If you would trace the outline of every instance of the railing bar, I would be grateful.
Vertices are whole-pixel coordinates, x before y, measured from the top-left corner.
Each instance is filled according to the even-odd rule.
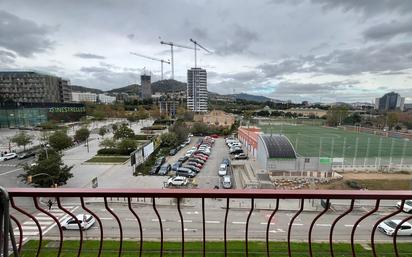
[[[181,256],[184,257],[184,222],[183,217],[181,212],[180,203],[181,198],[177,198],[177,207],[181,223],[181,236],[182,240],[181,245]]]
[[[391,217],[396,215],[396,214],[400,213],[403,208],[404,204],[405,201],[403,199],[401,203],[401,208],[395,212],[392,213],[381,218],[375,223],[371,233],[371,245],[373,256],[376,257],[377,255],[376,256],[375,239],[374,241],[375,236],[375,232],[379,223],[380,223],[385,220]]]
[[[202,221],[203,225],[202,223],[203,232],[202,230],[203,238],[203,257],[206,257],[206,236],[205,219],[205,198],[202,198]]]
[[[85,206],[84,199],[83,197],[80,197],[81,205],[84,210],[88,212],[96,219],[99,224],[100,236],[100,240],[98,254],[97,256],[100,257],[101,255],[103,243],[103,226],[101,221],[99,217],[95,213]]]
[[[18,251],[19,255],[21,253],[21,249],[23,240],[23,236],[22,234],[23,232],[22,227],[19,221],[11,214],[10,213],[10,218],[15,222],[19,230],[19,242]]]
[[[294,220],[298,217],[303,210],[304,206],[304,200],[306,199],[301,199],[300,204],[300,208],[296,214],[294,215],[290,221],[288,229],[288,239],[287,237],[288,243],[288,256],[291,257],[292,257],[291,250],[291,231]]]
[[[380,199],[377,199],[376,201],[375,208],[370,211],[357,220],[354,224],[351,234],[351,244],[352,256],[355,257],[356,257],[356,253],[355,249],[354,240],[355,232],[359,223],[364,219],[366,218],[378,210],[380,202]]]
[[[229,200],[231,199],[227,198],[226,199],[226,209],[224,225],[224,256],[227,257],[227,221],[229,209]]]
[[[9,223],[9,231],[10,239],[12,246],[13,250],[13,254],[15,257],[19,257],[20,254],[18,250],[16,245],[16,241],[14,235],[14,233],[11,222],[7,222]],[[7,235],[6,236],[7,238]]]
[[[152,198],[153,208],[157,216],[159,221],[160,231],[160,237],[161,241],[160,248],[160,257],[164,256],[163,255],[163,227],[160,214],[159,213],[156,207],[155,199],[154,197]]]
[[[248,231],[250,218],[254,209],[254,198],[251,198],[251,208],[247,218],[246,224],[245,235],[245,245],[246,257],[250,256],[249,255],[248,246]]]
[[[271,214],[268,220],[268,222],[266,230],[266,245],[267,257],[270,257],[270,253],[269,236],[269,231],[271,223],[272,220],[275,214],[278,210],[279,204],[279,198],[277,198],[276,201],[276,206],[272,213]]]
[[[79,229],[80,239],[79,245],[78,254],[77,256],[79,257],[81,254],[83,243],[83,233],[82,228],[80,224],[80,222],[75,215],[70,212],[65,208],[61,205],[60,197],[56,197],[56,199],[59,209],[63,210],[66,213],[70,216],[75,220],[77,224]]]
[[[118,216],[109,208],[108,204],[107,197],[104,197],[104,202],[106,210],[115,218],[119,226],[120,238],[119,248],[118,252],[118,256],[120,257],[122,253],[123,237],[123,231],[121,222]]]
[[[143,231],[141,221],[139,217],[135,211],[133,209],[131,205],[131,199],[132,198],[128,197],[128,207],[129,209],[137,220],[138,222],[140,234],[140,238],[139,253],[139,257],[143,256],[142,255],[143,245]]]
[[[314,225],[319,218],[329,210],[329,205],[330,199],[326,199],[326,205],[323,211],[318,214],[313,220],[310,226],[309,231],[308,237],[309,249],[309,253],[310,257],[313,257],[312,244],[312,233]]]
[[[399,254],[397,246],[397,235],[398,231],[402,225],[403,224],[409,220],[412,219],[412,216],[409,216],[402,220],[397,226],[394,232],[393,239],[394,250],[395,252],[396,257],[399,257]],[[401,211],[403,210],[404,202],[405,201],[403,201],[399,210]]]
[[[329,237],[330,252],[331,256],[332,257],[334,257],[333,242],[333,234],[334,228],[338,221],[351,212],[353,212],[352,211],[354,207],[355,199],[352,199],[351,202],[349,209],[343,213],[335,219],[331,226]]]
[[[40,253],[42,245],[42,231],[39,223],[35,217],[27,212],[20,208],[15,205],[14,198],[10,196],[10,203],[13,208],[21,213],[22,213],[27,216],[34,221],[39,231],[39,242],[38,247],[36,253],[36,257],[40,256]],[[23,231],[22,231],[23,233],[25,232]]]
[[[50,217],[55,221],[57,226],[58,226],[60,239],[58,253],[57,252],[57,257],[58,257],[61,255],[63,244],[63,233],[62,228],[58,219],[53,215],[49,212],[45,211],[44,209],[39,206],[37,197],[33,197],[34,203],[36,209]]]

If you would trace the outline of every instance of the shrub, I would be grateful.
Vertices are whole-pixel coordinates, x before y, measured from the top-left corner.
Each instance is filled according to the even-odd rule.
[[[363,187],[356,181],[352,180],[348,180],[347,182],[346,180],[346,184],[351,188],[356,189],[360,189]]]
[[[161,125],[153,125],[148,127],[144,127],[140,130],[163,130],[167,128],[167,126]]]
[[[153,135],[149,135],[139,134],[137,136],[136,134],[133,138],[133,139],[138,140],[151,140],[153,137]]]
[[[99,149],[97,152],[98,155],[130,155],[130,153],[135,149],[121,149],[113,148],[107,149],[109,148],[105,148],[103,149]]]

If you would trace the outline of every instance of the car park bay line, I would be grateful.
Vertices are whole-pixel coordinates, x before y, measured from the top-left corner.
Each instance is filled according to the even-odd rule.
[[[6,175],[17,171],[22,170],[22,168],[17,168],[19,169],[16,169],[6,172],[0,174],[0,176]]]

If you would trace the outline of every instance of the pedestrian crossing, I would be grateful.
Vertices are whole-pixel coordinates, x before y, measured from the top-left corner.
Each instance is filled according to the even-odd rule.
[[[38,214],[33,215],[38,222],[42,231],[43,236],[54,227],[57,225],[53,219],[47,215],[41,212],[37,213]],[[39,230],[37,226],[36,222],[31,219],[29,219],[21,224],[22,229],[23,243],[27,241],[29,236],[39,236]],[[56,217],[60,222],[70,216],[58,208],[53,208],[48,212]],[[63,207],[72,213],[80,206],[63,206]],[[20,232],[18,227],[16,226],[13,230],[14,235],[17,240],[20,236]]]
[[[0,167],[17,167],[17,165],[15,164],[0,164]]]

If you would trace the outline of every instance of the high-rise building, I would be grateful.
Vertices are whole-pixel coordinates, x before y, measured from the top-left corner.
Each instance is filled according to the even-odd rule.
[[[195,112],[208,112],[208,102],[207,79],[207,73],[205,69],[199,68],[191,68],[187,74],[187,110]]]
[[[398,110],[403,111],[404,109],[404,104],[405,98],[400,96],[399,94],[394,92],[391,92],[386,94],[380,98],[376,98],[375,101],[375,109],[376,109],[380,111],[393,111]]]
[[[144,99],[150,99],[152,96],[151,77],[150,75],[141,75],[141,98]]]
[[[71,102],[71,89],[68,81],[56,76],[49,75],[36,72],[26,71],[4,71],[0,73],[0,95],[4,99],[19,103],[56,103]]]

